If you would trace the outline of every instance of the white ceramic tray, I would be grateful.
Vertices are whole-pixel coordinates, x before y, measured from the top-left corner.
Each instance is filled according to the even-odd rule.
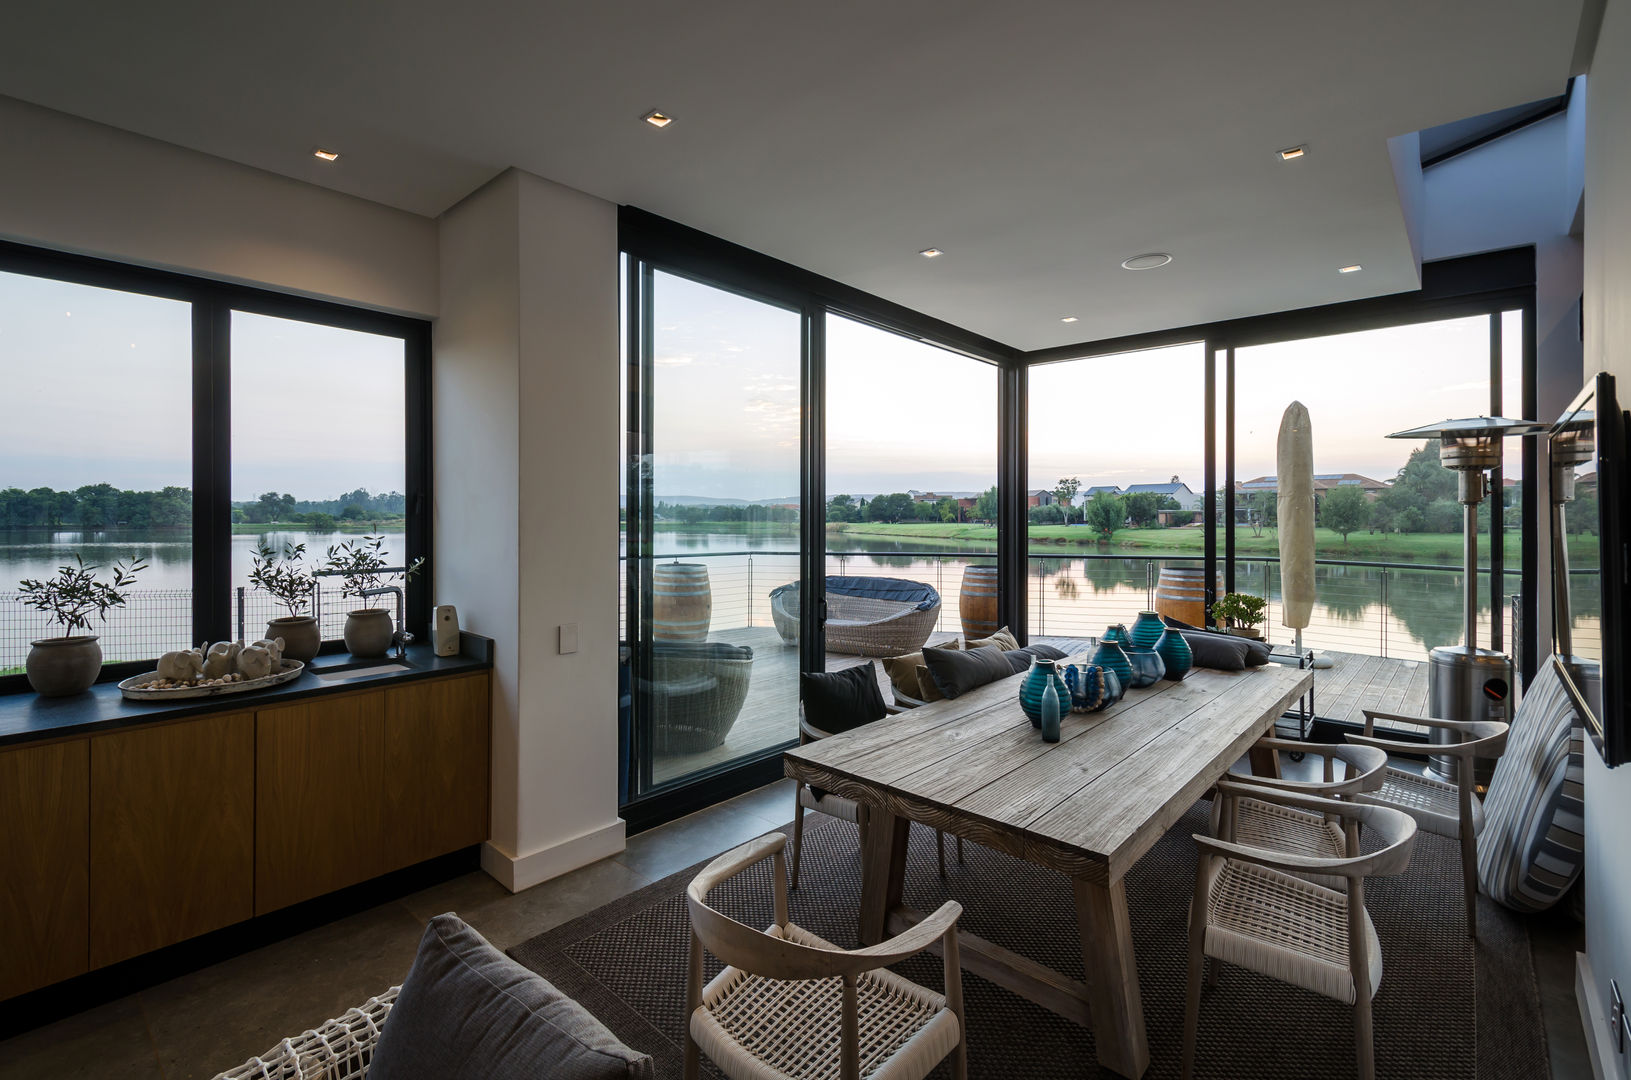
[[[131,700],[155,701],[211,697],[264,689],[290,681],[298,677],[306,667],[300,660],[284,659],[278,672],[261,678],[217,685],[187,686],[160,689],[148,685],[159,680],[158,672],[154,671],[123,680],[118,685],[124,697]]]

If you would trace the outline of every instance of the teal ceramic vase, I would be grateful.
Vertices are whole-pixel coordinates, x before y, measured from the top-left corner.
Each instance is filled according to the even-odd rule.
[[[1048,659],[1036,658],[1022,682],[1019,697],[1022,710],[1035,728],[1040,728],[1042,719],[1042,702],[1044,690],[1051,682],[1054,686],[1057,701],[1062,704],[1071,700],[1070,690],[1059,670],[1056,662]]]
[[[1131,665],[1122,647],[1125,642],[1125,629],[1118,626],[1108,628],[1090,662],[1115,674],[1123,688],[1130,685],[1132,677]]]
[[[1172,681],[1181,681],[1193,666],[1193,654],[1182,634],[1176,630],[1167,629],[1153,647],[1165,664],[1165,678]]]
[[[1142,648],[1135,645],[1127,647],[1124,651],[1128,659],[1132,674],[1130,689],[1141,689],[1152,685],[1161,680],[1165,673],[1165,667],[1162,659],[1152,648]]]
[[[1166,629],[1165,624],[1158,613],[1153,611],[1140,611],[1130,630],[1131,644],[1141,648],[1153,648]]]

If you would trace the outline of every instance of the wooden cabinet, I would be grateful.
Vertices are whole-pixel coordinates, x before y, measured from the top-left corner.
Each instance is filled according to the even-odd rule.
[[[412,683],[385,691],[384,742],[385,830],[384,853],[387,869],[403,867],[484,841],[488,837],[489,676],[484,672],[473,675]]]
[[[90,967],[104,966],[250,918],[253,913],[254,770],[255,740],[254,715],[246,711],[92,737],[90,741]]]
[[[88,963],[88,840],[89,776],[87,740],[79,740],[0,751],[0,1000],[86,972]]]
[[[255,914],[262,914],[372,878],[383,872],[384,813],[382,795],[384,690],[310,699],[294,704],[256,712]]]

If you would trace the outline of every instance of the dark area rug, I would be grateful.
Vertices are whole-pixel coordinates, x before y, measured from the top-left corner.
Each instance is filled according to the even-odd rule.
[[[1528,933],[1520,919],[1484,900],[1478,944],[1465,935],[1458,848],[1440,837],[1421,834],[1408,873],[1367,883],[1367,905],[1382,941],[1385,974],[1374,1004],[1378,1077],[1534,1080],[1550,1075]],[[683,893],[701,863],[517,946],[510,955],[582,1002],[626,1043],[654,1055],[662,1077],[680,1077],[689,925]],[[1351,1008],[1240,969],[1225,966],[1219,985],[1203,997],[1196,1076],[1219,1078],[1355,1077]],[[925,912],[952,898],[965,905],[961,927],[1080,979],[1083,973],[1069,885],[1062,877],[974,844],[965,844],[966,866],[949,856],[945,880],[937,874],[932,831],[913,826],[904,901]],[[1201,801],[1129,873],[1127,886],[1151,1056],[1149,1078],[1178,1077],[1182,1027],[1188,906],[1196,861],[1192,834],[1204,831],[1209,804]],[[975,976],[964,973],[971,1075],[979,1079],[1099,1076],[1092,1033]],[[861,866],[855,827],[816,816],[807,820],[801,886],[791,896],[792,920],[844,947],[854,947]],[[772,918],[769,863],[714,891],[716,906],[750,925],[766,926]],[[940,960],[928,953],[895,968],[907,977],[938,990],[942,986]]]

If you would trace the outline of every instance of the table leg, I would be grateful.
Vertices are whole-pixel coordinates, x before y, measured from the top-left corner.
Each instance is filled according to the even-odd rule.
[[[885,939],[888,914],[901,905],[910,819],[894,815],[874,806],[867,809],[868,826],[863,844],[862,886],[858,937],[862,946],[877,944]]]
[[[1107,885],[1073,878],[1073,884],[1092,1023],[1100,1066],[1123,1076],[1137,1080],[1150,1064],[1142,1005],[1124,886],[1120,879]]]
[[[1254,745],[1249,751],[1248,758],[1251,772],[1254,776],[1277,777],[1281,776],[1278,764],[1278,756],[1274,750]],[[1272,726],[1268,734],[1272,735],[1274,731]]]

